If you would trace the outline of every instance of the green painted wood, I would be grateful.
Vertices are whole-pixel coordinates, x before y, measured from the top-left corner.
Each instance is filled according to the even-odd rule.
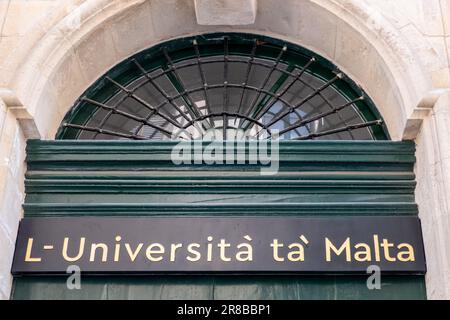
[[[342,194],[335,194],[333,198],[329,193],[281,194],[267,194],[263,193],[255,194],[246,193],[238,194],[190,194],[186,193],[174,194],[139,194],[96,194],[95,198],[89,198],[86,194],[82,194],[38,193],[40,194],[27,194],[26,201],[31,205],[25,209],[33,208],[35,203],[45,203],[51,206],[55,205],[61,208],[61,205],[72,206],[84,201],[85,204],[105,204],[128,203],[141,204],[143,207],[150,203],[155,203],[160,204],[163,208],[166,204],[170,205],[174,203],[199,204],[203,203],[208,204],[242,204],[246,206],[253,203],[262,204],[260,203],[268,204],[274,202],[292,203],[293,205],[298,204],[304,208],[309,203],[313,209],[316,203],[330,203],[331,206],[336,203],[336,196],[338,195],[339,201],[347,203],[354,203],[355,205],[367,203],[387,203],[382,209],[398,210],[396,203],[414,203],[414,195],[393,193],[392,195],[374,193],[370,194],[354,194],[348,193]],[[383,212],[376,209],[375,214]],[[414,212],[416,207],[412,207]],[[400,209],[402,213],[406,211]]]
[[[235,180],[227,179],[223,181],[214,179],[208,180],[157,180],[153,179],[145,180],[95,180],[65,179],[61,180],[45,179],[32,179],[27,182],[27,193],[109,193],[121,193],[125,190],[131,193],[163,194],[172,193],[192,193],[192,189],[196,189],[196,193],[209,194],[213,188],[215,193],[224,193],[228,194],[241,193],[325,193],[372,193],[377,192],[382,194],[403,193],[414,193],[415,181],[404,181],[386,180],[382,181],[332,180],[322,180],[318,181],[273,179],[269,180]]]
[[[347,215],[417,215],[418,212],[417,205],[413,203],[383,203],[379,202],[369,203],[340,203],[336,202],[324,203],[256,203],[252,204],[244,203],[236,203],[190,203],[178,204],[156,203],[125,204],[121,203],[105,204],[90,203],[64,204],[59,203],[51,204],[24,204],[24,208],[26,216],[80,216],[88,215],[103,216],[146,216],[169,215],[259,215],[284,215],[289,216],[296,215],[300,216],[309,215],[334,215],[338,216]]]
[[[297,300],[318,299],[426,299],[424,278],[419,276],[400,277],[390,276],[382,277],[381,290],[368,290],[366,286],[366,278],[358,276],[244,276],[194,276],[188,277],[184,276],[132,277],[116,276],[118,277],[83,277],[81,284],[81,290],[67,290],[65,277],[40,277],[16,278],[12,298],[20,300],[25,299],[187,299],[223,299],[227,300],[240,299],[293,299]]]
[[[175,166],[169,158],[176,141],[50,141],[30,140],[27,145],[27,160],[25,216],[81,215],[151,215],[178,214],[182,215],[229,214],[343,215],[417,215],[417,207],[414,202],[415,176],[413,171],[415,146],[413,142],[371,141],[282,141],[279,146],[281,172],[273,176],[261,176],[259,166],[243,165],[201,165]],[[248,152],[248,149],[237,148],[239,152]]]
[[[260,167],[256,165],[216,165],[212,166],[204,165],[174,165],[171,160],[171,152],[176,142],[168,141],[94,141],[68,140],[50,141],[30,140],[27,145],[27,162],[28,170],[33,171],[76,170],[83,171],[102,170],[129,171],[158,170],[169,169],[179,171],[188,170],[255,171],[259,172]],[[369,141],[280,141],[280,167],[282,171],[288,170],[327,171],[367,171],[396,172],[412,171],[415,160],[414,153],[415,147],[413,142]]]
[[[23,207],[25,216],[32,217],[63,216],[208,216],[333,216],[337,218],[348,216],[379,216],[418,215],[418,209],[414,199],[415,177],[413,169],[415,160],[414,142],[371,141],[288,141],[280,143],[281,172],[273,176],[260,176],[258,166],[243,165],[211,166],[202,165],[176,166],[169,159],[174,142],[148,141],[48,141],[30,140],[27,145],[27,170],[25,183],[26,197]],[[70,299],[74,298],[91,299],[280,299],[426,299],[424,280],[423,276],[396,276],[382,277],[383,289],[370,291],[365,286],[366,277],[348,276],[141,276],[85,277],[82,291],[65,290],[64,278],[52,277],[24,277],[15,279],[12,299]]]
[[[214,170],[214,179],[227,180],[239,180],[239,183],[243,183],[248,180],[257,182],[263,180],[275,183],[279,179],[292,181],[301,180],[332,180],[336,181],[345,180],[361,181],[368,180],[380,181],[387,180],[409,180],[414,181],[415,177],[414,173],[407,171],[388,172],[367,171],[363,172],[350,170],[330,172],[324,171],[298,171],[280,172],[274,176],[261,176],[259,172],[255,171],[230,171]],[[53,180],[68,180],[72,179],[83,180],[93,180],[102,179],[111,181],[116,180],[121,180],[125,181],[132,180],[137,181],[141,180],[164,179],[165,181],[176,180],[181,183],[185,180],[189,180],[193,179],[206,181],[211,179],[211,171],[204,171],[200,170],[192,171],[165,170],[151,171],[67,171],[35,171],[29,170],[26,174],[27,179],[32,180],[48,179]]]

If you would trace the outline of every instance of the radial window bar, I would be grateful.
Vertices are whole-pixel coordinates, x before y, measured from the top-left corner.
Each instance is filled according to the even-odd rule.
[[[80,98],[78,104],[92,109],[91,116],[83,124],[67,122],[63,124],[64,128],[77,129],[77,139],[129,139],[140,140],[163,139],[198,139],[209,137],[224,139],[241,139],[245,138],[270,139],[275,131],[282,139],[301,140],[330,138],[335,139],[375,139],[370,128],[383,125],[382,119],[366,120],[356,105],[365,101],[364,93],[352,101],[340,92],[336,83],[344,80],[344,75],[337,70],[331,79],[323,79],[311,70],[318,61],[312,56],[302,65],[284,58],[290,50],[287,45],[278,46],[278,53],[272,59],[257,51],[264,49],[266,43],[253,38],[245,54],[232,52],[230,45],[231,40],[226,35],[222,39],[222,52],[211,54],[208,48],[208,41],[192,39],[192,54],[183,59],[173,59],[168,47],[162,47],[160,56],[162,64],[147,70],[142,62],[134,57],[131,61],[141,76],[124,85],[109,75],[104,77],[115,93],[105,101],[97,101],[87,95]],[[217,38],[213,44],[217,46]]]

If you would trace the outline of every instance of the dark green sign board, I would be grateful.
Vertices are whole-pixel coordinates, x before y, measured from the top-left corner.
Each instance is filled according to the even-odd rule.
[[[365,273],[370,265],[377,265],[383,273],[425,274],[426,269],[420,222],[418,217],[299,217],[144,217],[124,218],[112,217],[26,218],[21,221],[12,270],[12,274],[52,274],[65,273],[69,265],[76,265],[85,273],[244,273],[252,272],[269,273]]]

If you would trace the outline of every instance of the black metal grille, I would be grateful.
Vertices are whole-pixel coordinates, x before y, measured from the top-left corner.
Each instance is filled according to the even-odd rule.
[[[112,92],[104,101],[89,96],[89,91],[81,97],[75,106],[75,110],[83,110],[90,115],[81,121],[75,117],[63,123],[61,131],[71,130],[71,136],[80,139],[198,139],[213,138],[217,139],[270,138],[276,131],[282,139],[300,140],[311,139],[363,140],[374,139],[373,128],[383,126],[380,118],[367,119],[361,110],[367,108],[365,94],[360,90],[350,98],[337,84],[347,82],[346,76],[337,70],[327,79],[314,70],[315,65],[319,64],[318,57],[303,55],[302,64],[287,57],[296,51],[286,45],[275,45],[255,39],[242,44],[226,36],[209,40],[201,37],[201,43],[195,38],[189,40],[189,46],[181,47],[187,54],[180,57],[179,50],[163,45],[154,57],[130,58],[126,67],[138,75],[129,82],[106,74],[102,79],[102,90]],[[267,48],[275,54],[270,55]]]

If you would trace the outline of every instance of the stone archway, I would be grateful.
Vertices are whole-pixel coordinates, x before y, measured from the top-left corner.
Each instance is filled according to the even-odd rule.
[[[32,137],[53,139],[59,123],[74,101],[86,88],[111,67],[136,52],[169,39],[206,32],[223,31],[239,31],[263,34],[296,43],[320,54],[332,61],[361,85],[374,101],[386,122],[394,141],[404,138],[415,139],[421,124],[437,101],[447,110],[445,98],[440,98],[441,92],[435,90],[430,74],[405,38],[378,11],[364,1],[350,0],[317,1],[303,0],[288,0],[282,8],[276,0],[258,0],[258,13],[254,24],[246,26],[203,26],[196,23],[193,1],[177,0],[166,1],[126,0],[79,0],[63,2],[55,11],[41,19],[31,34],[14,48],[3,66],[4,78],[0,95],[7,109],[11,111],[11,122],[17,119],[25,136],[18,135],[18,148],[1,146],[8,158],[18,159],[16,172],[23,172],[23,140]],[[417,191],[419,206],[425,207],[434,206],[430,217],[421,213],[425,226],[425,238],[429,232],[428,257],[438,257],[446,236],[432,237],[433,216],[440,217],[447,208],[437,204],[446,199],[450,182],[440,183],[435,173],[448,174],[450,168],[444,165],[429,169],[428,164],[437,160],[428,156],[429,152],[439,155],[439,162],[450,152],[450,146],[441,146],[435,133],[439,125],[432,121],[419,139],[424,142],[418,148],[417,174],[425,180],[419,182]],[[443,280],[441,275],[448,266],[448,259],[436,258],[440,267],[427,275],[437,287]],[[428,184],[434,185],[437,196],[433,200],[426,196]],[[14,176],[14,188],[22,190],[18,176]],[[437,295],[449,295],[448,288],[438,289]],[[15,209],[20,206],[21,198],[13,199]],[[5,184],[9,176],[1,175],[1,184]],[[418,35],[417,42],[424,40]],[[10,139],[2,144],[12,143]]]
[[[221,30],[243,31],[269,35],[294,42],[322,55],[334,62],[361,85],[375,101],[386,122],[394,140],[401,139],[408,118],[423,95],[430,90],[430,86],[414,55],[403,41],[400,35],[368,7],[353,1],[320,1],[316,2],[304,1],[293,3],[277,11],[272,1],[260,1],[255,24],[243,27],[223,26],[199,26],[196,22],[193,4],[187,1],[173,1],[172,6],[160,1],[116,1],[89,0],[81,2],[76,9],[68,13],[63,5],[53,22],[45,21],[47,25],[44,30],[37,30],[32,37],[35,41],[33,46],[28,45],[20,48],[17,57],[19,70],[12,79],[9,87],[34,121],[41,136],[49,139],[53,138],[57,125],[73,102],[91,83],[111,67],[136,52],[166,40],[182,36]],[[408,79],[417,79],[413,83]]]

